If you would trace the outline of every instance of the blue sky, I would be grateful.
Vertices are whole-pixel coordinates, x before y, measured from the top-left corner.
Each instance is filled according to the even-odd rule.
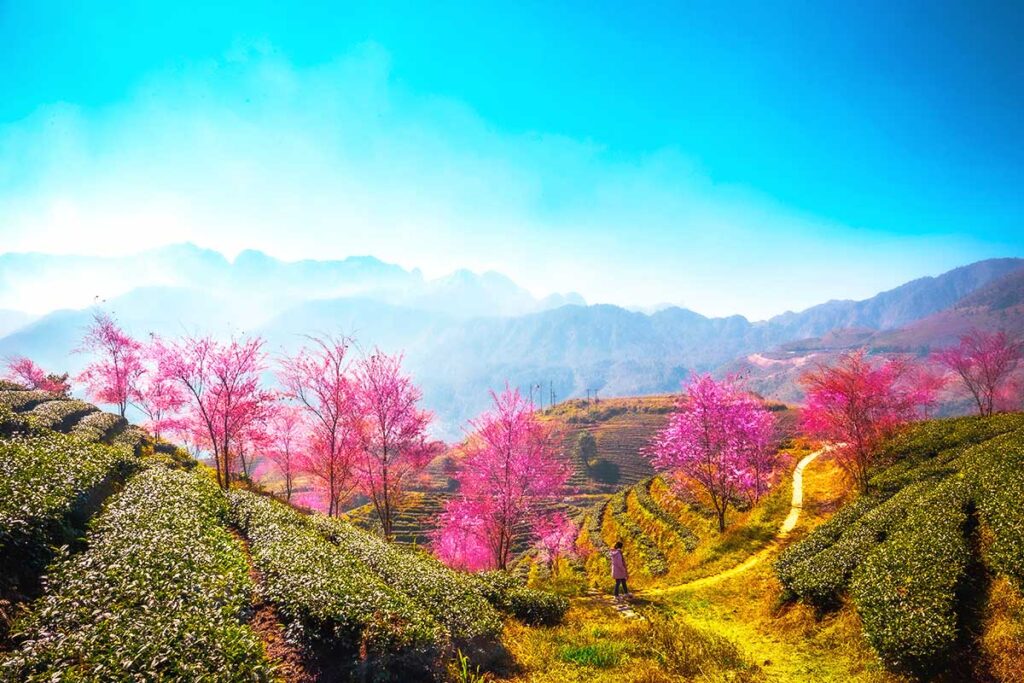
[[[910,279],[990,256],[1024,255],[1024,47],[1024,10],[1019,3],[714,3],[639,5],[623,3],[407,4],[273,3],[39,3],[0,3],[0,237],[5,249],[116,254],[187,239],[231,254],[250,246],[287,258],[334,257],[366,253],[438,276],[460,266],[503,271],[537,294],[575,289],[592,301],[639,305],[676,302],[703,313],[759,318],[833,298],[861,298]]]

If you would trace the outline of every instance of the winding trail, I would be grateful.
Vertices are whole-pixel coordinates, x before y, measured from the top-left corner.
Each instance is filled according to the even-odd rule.
[[[826,447],[809,454],[801,459],[794,469],[792,477],[792,494],[790,511],[780,527],[775,539],[767,546],[750,557],[742,563],[719,573],[691,581],[671,586],[638,591],[637,594],[644,597],[670,594],[678,592],[698,589],[718,582],[744,572],[761,562],[797,525],[803,503],[803,477],[805,469],[817,458],[829,449]]]

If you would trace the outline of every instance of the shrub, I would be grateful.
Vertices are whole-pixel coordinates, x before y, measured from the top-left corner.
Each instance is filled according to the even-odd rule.
[[[1020,511],[1024,497],[1024,432],[1018,432],[1000,439],[998,446],[994,443],[989,457],[978,457],[965,467],[965,474],[971,486],[980,519],[992,531],[992,540],[985,549],[985,561],[993,569],[1014,579],[1019,587],[1024,587],[1024,514]]]
[[[48,591],[17,631],[23,646],[3,663],[3,672],[12,679],[30,681],[73,680],[206,680],[213,681],[270,680],[272,673],[258,636],[241,621],[250,604],[252,587],[241,546],[221,524],[227,509],[224,498],[209,477],[155,467],[135,475],[98,518],[89,536],[86,552],[58,560],[48,582]]]
[[[687,552],[691,552],[697,547],[699,540],[697,536],[677,518],[666,511],[653,498],[650,490],[655,478],[652,477],[637,484],[634,488],[638,504],[648,513],[668,528],[678,536]]]
[[[89,441],[102,441],[110,436],[127,427],[127,421],[120,416],[112,413],[97,411],[86,415],[71,429],[69,433]]]
[[[343,521],[318,515],[312,518],[317,529],[346,552],[353,555],[368,566],[388,585],[404,593],[447,629],[453,640],[460,643],[480,638],[495,639],[500,633],[502,624],[499,615],[482,594],[470,575],[454,571],[422,551],[404,548],[386,542]]]
[[[124,429],[115,435],[110,441],[114,444],[126,446],[137,454],[141,454],[145,447],[152,442],[148,432],[143,428],[136,425],[129,425]]]
[[[591,512],[587,514],[586,527],[588,531],[588,537],[591,544],[598,551],[603,551],[608,549],[602,534],[602,521],[609,501],[605,500]]]
[[[4,379],[0,379],[0,392],[13,391],[24,391],[28,389],[25,386],[9,380]]]
[[[956,643],[958,636],[957,590],[964,577],[970,558],[970,550],[965,533],[968,520],[969,491],[962,476],[957,475],[924,497],[910,510],[906,520],[887,541],[877,547],[853,573],[852,595],[863,623],[866,637],[883,661],[890,665],[921,672],[930,670],[942,665]]]
[[[775,562],[774,567],[776,574],[784,588],[792,595],[796,595],[794,589],[801,564],[831,546],[847,528],[885,500],[878,496],[863,496],[841,509],[826,522],[814,530],[807,538],[786,548]]]
[[[248,538],[254,566],[264,575],[260,590],[266,600],[276,605],[287,623],[287,633],[290,638],[341,661],[342,668],[356,668],[360,655],[364,657],[363,665],[376,666],[398,675],[431,667],[445,646],[443,629],[410,599],[381,580],[359,559],[325,539],[302,514],[281,503],[246,491],[236,490],[229,494],[232,520]]]
[[[31,410],[38,405],[48,401],[56,400],[61,397],[54,393],[41,390],[28,390],[20,389],[18,390],[10,390],[0,391],[0,404],[16,412]]]
[[[52,556],[51,546],[71,542],[84,524],[88,511],[107,482],[127,474],[135,461],[126,450],[85,443],[60,434],[50,433],[42,436],[20,437],[0,442],[0,580],[17,586],[37,575]]]
[[[569,606],[568,600],[561,596],[545,591],[527,588],[521,580],[508,572],[492,571],[473,575],[479,589],[485,598],[497,608],[528,624],[552,625],[561,622]]]
[[[627,489],[612,496],[609,504],[612,515],[624,534],[628,536],[640,554],[641,560],[648,571],[653,576],[664,575],[668,570],[668,564],[665,555],[629,514],[626,505],[626,499]]]
[[[32,426],[38,428],[46,428],[61,431],[65,431],[67,427],[77,421],[81,416],[97,411],[96,407],[86,402],[74,399],[61,399],[43,402],[24,414],[29,419]]]

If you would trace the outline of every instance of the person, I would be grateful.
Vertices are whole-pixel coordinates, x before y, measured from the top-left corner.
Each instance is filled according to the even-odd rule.
[[[614,594],[617,599],[621,587],[624,596],[629,597],[629,591],[627,586],[628,572],[622,551],[623,543],[619,541],[614,544],[614,549],[609,552],[610,557],[612,577],[615,581]]]

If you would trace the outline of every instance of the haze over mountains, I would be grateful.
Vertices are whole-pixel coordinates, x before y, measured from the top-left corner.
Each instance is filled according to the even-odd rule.
[[[361,346],[406,352],[406,365],[424,389],[426,405],[438,414],[437,434],[449,438],[459,437],[462,423],[488,405],[487,390],[508,382],[525,388],[540,384],[544,403],[594,391],[605,396],[675,391],[690,371],[738,371],[749,377],[752,387],[772,397],[793,400],[798,369],[816,356],[866,344],[876,351],[898,350],[919,353],[936,343],[944,343],[970,325],[1024,329],[1024,259],[984,260],[935,277],[918,279],[863,301],[834,301],[754,323],[741,316],[709,318],[683,308],[669,307],[647,314],[610,305],[589,305],[575,292],[538,299],[501,274],[460,271],[436,280],[368,256],[334,261],[284,262],[257,251],[244,251],[232,262],[217,253],[184,243],[128,257],[103,258],[36,254],[0,255],[0,310],[0,357],[22,352],[53,370],[77,370],[85,360],[72,354],[95,301],[112,311],[132,333],[172,335],[205,331],[224,334],[246,330],[264,335],[272,352],[297,346],[305,333],[338,332],[355,335]]]

